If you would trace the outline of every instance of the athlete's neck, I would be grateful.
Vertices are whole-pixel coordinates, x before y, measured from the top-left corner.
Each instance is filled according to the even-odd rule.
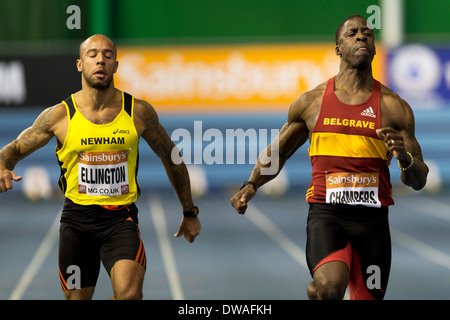
[[[84,86],[80,92],[80,103],[83,107],[88,108],[93,111],[100,111],[112,105],[115,100],[115,96],[117,89],[116,90],[112,84],[108,88],[104,89],[99,89],[93,88],[89,86]]]
[[[360,91],[372,91],[373,87],[374,80],[371,66],[365,69],[361,69],[353,68],[346,66],[341,62],[340,70],[335,79],[335,88],[343,89],[350,93],[356,93]]]
[[[351,64],[345,59],[341,58],[341,61],[339,67],[339,72],[335,78],[335,88],[339,88],[344,90],[351,94],[356,93],[360,91],[372,91],[373,86],[372,63],[363,64],[356,66]]]

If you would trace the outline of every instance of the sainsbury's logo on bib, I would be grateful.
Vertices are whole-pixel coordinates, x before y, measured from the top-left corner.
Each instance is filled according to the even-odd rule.
[[[381,203],[378,196],[379,176],[377,172],[366,173],[348,172],[344,172],[325,175],[326,181],[326,202],[332,204],[363,205],[373,207],[381,207]]]
[[[84,151],[78,153],[78,183],[79,185],[78,192],[92,196],[115,196],[129,193],[128,174],[127,162],[128,160],[128,150],[123,150],[121,151],[114,151],[94,152]]]

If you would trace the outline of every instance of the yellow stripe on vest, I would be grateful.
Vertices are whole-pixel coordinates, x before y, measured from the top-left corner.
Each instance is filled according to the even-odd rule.
[[[388,160],[387,154],[387,150],[383,141],[370,137],[359,135],[342,134],[338,133],[322,132],[313,132],[311,139],[311,147],[308,149],[310,157],[315,156],[333,156],[359,158],[380,158],[384,160]]]

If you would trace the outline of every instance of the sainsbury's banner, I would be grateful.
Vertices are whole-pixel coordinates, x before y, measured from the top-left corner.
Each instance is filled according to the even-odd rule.
[[[238,45],[169,47],[118,47],[119,68],[114,79],[117,87],[151,103],[160,112],[213,112],[286,111],[293,100],[300,94],[312,89],[338,72],[339,60],[334,51],[334,43],[313,45],[295,44],[271,45]],[[377,54],[373,64],[374,76],[384,82],[384,54],[382,48],[377,47]]]

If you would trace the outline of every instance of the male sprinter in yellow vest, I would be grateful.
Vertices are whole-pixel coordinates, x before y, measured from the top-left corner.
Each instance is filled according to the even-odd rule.
[[[397,160],[403,183],[418,191],[425,186],[428,169],[422,158],[421,149],[415,137],[413,112],[408,104],[397,95],[373,78],[371,64],[375,54],[374,33],[363,16],[350,16],[337,27],[335,52],[340,58],[340,69],[337,75],[314,89],[299,96],[290,107],[287,122],[279,132],[279,171],[291,155],[309,139],[310,143],[309,153],[312,165],[312,181],[306,195],[310,208],[308,217],[306,253],[308,265],[313,278],[307,292],[310,299],[342,299],[348,284],[350,291],[350,299],[383,299],[389,277],[391,257],[391,247],[388,220],[388,206],[393,204],[388,165],[393,155]],[[248,201],[254,197],[257,188],[275,177],[277,173],[272,175],[262,175],[261,170],[268,161],[258,161],[249,179],[231,199],[231,203],[240,214],[245,213]],[[374,271],[380,279],[367,287],[368,278]],[[273,159],[272,151],[269,145],[268,153]]]
[[[136,201],[140,193],[137,176],[139,137],[143,138],[160,158],[180,201],[184,214],[176,237],[184,236],[191,243],[199,233],[201,225],[197,216],[199,210],[194,205],[191,195],[189,175],[184,164],[176,165],[171,161],[171,152],[175,146],[160,123],[157,114],[151,105],[145,101],[136,99],[114,87],[113,74],[117,71],[116,47],[110,39],[102,35],[93,35],[80,45],[80,57],[77,61],[77,67],[82,76],[82,90],[72,95],[63,102],[43,111],[31,127],[23,131],[15,140],[0,151],[0,193],[12,189],[12,181],[22,180],[12,171],[18,161],[49,142],[54,135],[57,139],[56,152],[61,169],[59,184],[66,197],[61,220],[59,254],[60,280],[66,299],[92,299],[100,267],[101,260],[111,278],[114,293],[111,299],[142,299],[142,291],[146,262],[145,251],[139,234]],[[80,267],[81,288],[74,288],[66,279],[72,274],[67,272],[67,268],[72,265]]]

